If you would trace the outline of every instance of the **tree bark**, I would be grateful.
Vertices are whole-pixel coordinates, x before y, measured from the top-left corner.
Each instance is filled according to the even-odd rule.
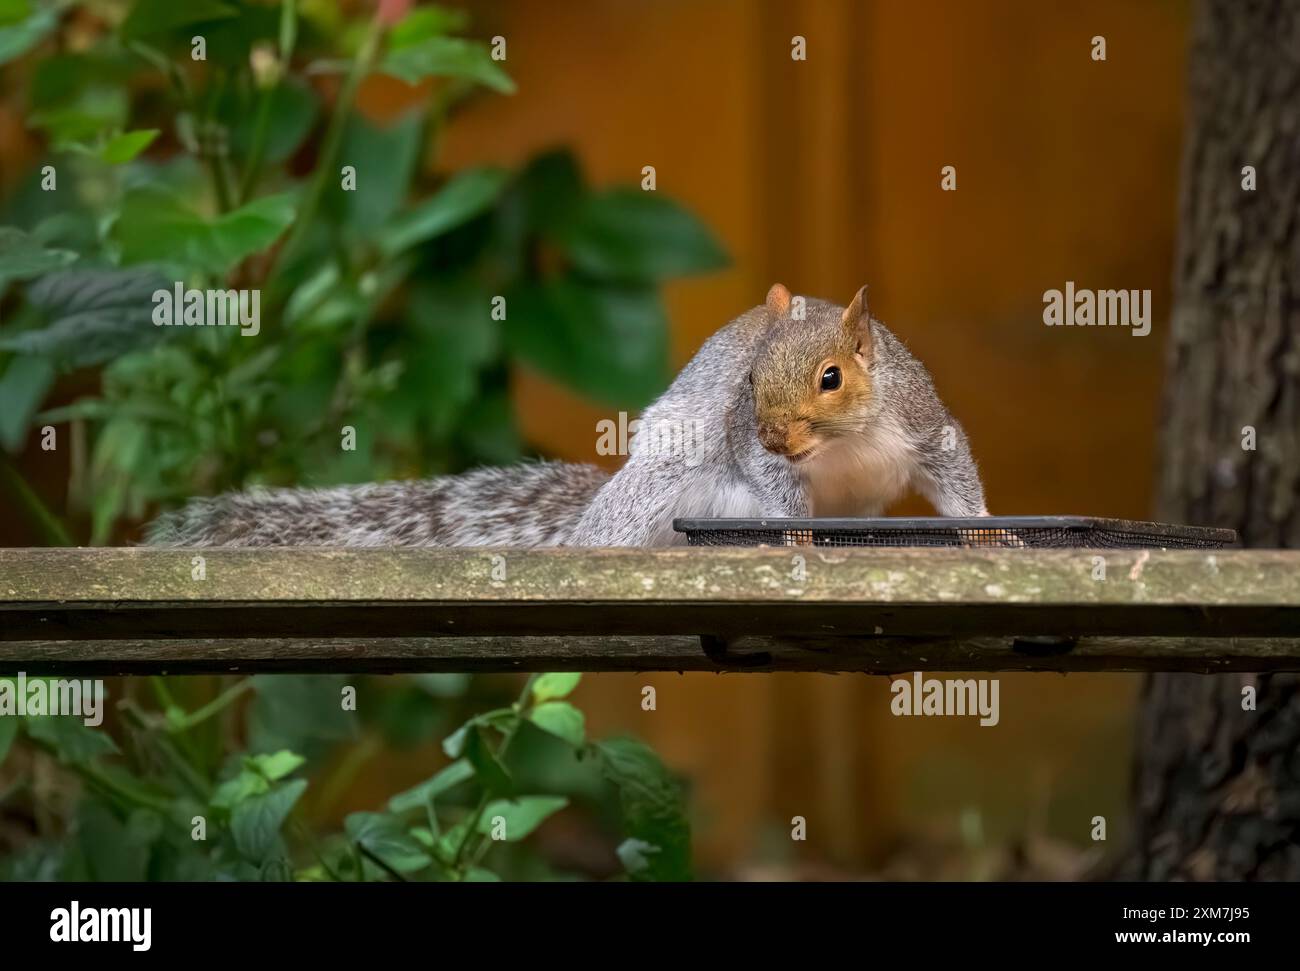
[[[1189,105],[1164,409],[1159,515],[1163,520],[1236,528],[1246,547],[1300,547],[1300,55],[1300,0],[1202,0],[1197,10],[1189,62]],[[1148,678],[1140,705],[1135,781],[1135,850],[1125,862],[1124,875],[1134,879],[1300,880],[1300,678],[1296,675],[1159,675]],[[1256,689],[1255,710],[1246,708],[1247,687]],[[1253,165],[1256,189],[1243,187]]]

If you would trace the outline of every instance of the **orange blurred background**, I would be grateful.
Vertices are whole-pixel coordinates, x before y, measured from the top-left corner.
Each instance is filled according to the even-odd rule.
[[[644,166],[655,166],[658,187],[706,220],[733,256],[731,270],[669,285],[674,364],[683,364],[706,337],[781,281],[795,292],[846,302],[860,284],[869,283],[871,309],[927,364],[944,399],[969,432],[994,514],[1072,514],[1144,518],[1151,515],[1163,339],[1169,309],[1189,5],[1171,0],[1047,4],[1033,1],[895,0],[590,0],[571,3],[467,2],[476,36],[504,35],[517,95],[476,100],[449,127],[437,165],[448,170],[483,161],[518,166],[543,147],[570,145],[595,183],[640,183]],[[981,729],[974,719],[892,718],[887,679],[862,675],[588,675],[578,695],[594,735],[631,729],[691,780],[699,865],[707,872],[728,872],[753,861],[816,863],[850,873],[878,867],[911,844],[940,842],[976,850],[1036,834],[1084,847],[1096,815],[1107,817],[1111,847],[1123,839],[1136,675],[1003,675],[1000,725]],[[526,374],[515,388],[526,440],[557,457],[611,465],[596,453],[596,422],[616,416]],[[1151,288],[1155,315],[1150,337],[1136,340],[1125,328],[1045,328],[1042,294],[1069,281],[1091,288]],[[428,761],[416,755],[369,766],[341,809],[360,809],[427,774]],[[0,104],[3,180],[12,181],[30,144],[12,107]],[[375,80],[363,90],[362,110],[383,118],[404,95],[399,85]],[[56,495],[65,480],[27,449],[24,474]],[[807,818],[807,842],[790,843],[790,820]],[[657,711],[640,708],[645,683],[657,688]],[[956,167],[957,191],[941,190],[941,168]],[[794,36],[806,38],[807,60],[790,58]],[[1090,57],[1097,35],[1106,38],[1106,61]],[[929,513],[912,499],[893,512]],[[2,542],[32,542],[5,529]]]
[[[738,0],[541,4],[518,1],[473,4],[478,31],[507,37],[517,96],[484,100],[453,126],[444,150],[451,166],[488,161],[515,165],[550,143],[572,144],[596,182],[638,182],[644,165],[655,166],[659,187],[697,212],[719,233],[735,261],[728,272],[669,286],[675,363],[684,363],[711,331],[760,300],[772,282],[844,303],[867,282],[872,309],[930,368],[941,394],[971,436],[994,513],[1150,517],[1164,326],[1170,300],[1188,10],[1186,3],[893,2]],[[1094,814],[1108,817],[1112,846],[1122,837],[1136,675],[1003,675],[1000,725],[983,729],[968,719],[903,719],[890,716],[888,680],[860,675],[588,676],[580,697],[597,731],[625,728],[642,734],[693,780],[700,862],[717,865],[783,853],[847,868],[874,866],[914,839],[1001,843],[1033,831],[1085,846]],[[1150,338],[1137,339],[1122,329],[1046,329],[1041,295],[1068,280],[1087,287],[1151,288],[1155,321]],[[540,380],[525,379],[517,390],[529,438],[564,458],[597,462],[595,423],[611,416]],[[808,840],[791,852],[790,819],[808,819]],[[658,711],[640,710],[642,684],[657,686]],[[939,188],[944,165],[956,167],[957,191]],[[1106,37],[1107,60],[1092,60],[1092,37]],[[790,58],[795,35],[806,38],[807,61]],[[895,512],[929,513],[913,499]]]

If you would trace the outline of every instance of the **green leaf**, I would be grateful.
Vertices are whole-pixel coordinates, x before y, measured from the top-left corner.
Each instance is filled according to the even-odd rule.
[[[282,750],[272,754],[261,754],[252,756],[246,759],[246,763],[249,767],[269,780],[274,781],[288,775],[304,764],[306,760],[301,756],[287,750]]]
[[[510,731],[518,721],[520,715],[512,708],[498,708],[475,716],[464,723],[453,733],[445,738],[442,745],[444,753],[454,759],[459,758],[466,753],[470,740],[471,734],[483,728],[491,727],[503,733]]]
[[[4,762],[12,743],[16,737],[18,728],[18,719],[13,717],[0,717],[0,766],[3,766]]]
[[[368,233],[376,230],[403,208],[422,146],[423,127],[420,113],[410,112],[391,125],[384,126],[373,124],[360,114],[353,114],[346,123],[337,158],[339,165],[350,165],[356,168],[356,188],[350,191],[332,190],[329,196],[332,211],[346,227]]]
[[[218,0],[189,0],[179,3],[174,0],[137,0],[129,15],[120,28],[123,37],[133,39],[168,33],[179,28],[206,22],[228,19],[238,16],[238,9]]]
[[[265,197],[212,219],[207,219],[190,209],[176,193],[156,186],[144,186],[128,192],[113,233],[121,247],[122,258],[125,263],[155,262],[183,266],[220,276],[247,257],[265,249],[275,242],[295,218],[295,194],[287,193]]]
[[[501,882],[501,877],[486,868],[480,867],[473,867],[464,876],[464,882]]]
[[[57,212],[40,220],[34,228],[32,234],[48,247],[56,246],[72,252],[82,254],[98,251],[100,243],[95,217],[87,208],[79,207],[71,211]]]
[[[114,402],[93,398],[83,398],[66,405],[44,410],[36,416],[38,420],[51,424],[55,424],[78,420],[105,421],[119,413],[119,409],[127,407],[124,403]]]
[[[460,759],[464,753],[467,738],[474,725],[473,720],[461,726],[454,732],[443,740],[442,749],[449,758]]]
[[[544,673],[533,683],[532,694],[535,701],[540,702],[567,697],[580,683],[582,675],[578,673]]]
[[[488,803],[478,823],[478,833],[491,837],[498,817],[504,822],[505,842],[517,842],[527,837],[547,818],[568,805],[568,799],[560,796],[525,796],[520,798],[498,800]]]
[[[602,774],[618,789],[625,830],[634,842],[620,853],[620,858],[640,868],[635,870],[629,867],[629,875],[635,879],[680,881],[691,879],[690,827],[680,786],[651,749],[643,743],[630,739],[616,739],[596,743]]]
[[[48,273],[29,288],[27,295],[29,302],[42,312],[48,323],[41,329],[18,332],[0,337],[0,349],[45,356],[57,367],[68,369],[99,364],[156,340],[161,330],[152,324],[153,293],[167,285],[154,269],[108,270],[75,268]]]
[[[55,370],[49,362],[42,358],[14,357],[0,379],[0,448],[16,453],[26,439],[30,420],[54,381]]]
[[[273,754],[263,754],[244,757],[242,771],[218,787],[210,801],[213,807],[231,809],[252,797],[269,792],[273,782],[287,776],[305,763],[305,759],[290,751],[282,750]]]
[[[31,113],[28,117],[28,126],[46,130],[56,151],[68,149],[79,143],[97,141],[108,131],[120,131],[126,122],[130,107],[126,88],[114,86],[89,86],[67,99]]]
[[[718,269],[728,264],[726,253],[704,224],[683,207],[657,193],[625,188],[617,188],[588,197],[559,237],[572,263],[582,271],[600,279],[628,282],[652,282],[670,277]]]
[[[470,830],[468,818],[457,821],[445,832],[437,836],[433,843],[432,848],[435,857],[446,866],[450,866],[455,859],[459,848],[466,838]],[[425,834],[421,833],[421,839]]]
[[[29,109],[34,110],[51,109],[74,102],[90,89],[109,89],[126,87],[139,70],[139,63],[135,56],[114,45],[91,45],[78,51],[49,52],[34,63],[29,90]]]
[[[517,726],[520,717],[518,712],[511,706],[492,709],[477,716],[473,720],[476,725],[485,728],[492,728],[504,734],[510,732]]]
[[[114,754],[119,751],[111,737],[105,732],[87,727],[80,716],[39,716],[27,715],[24,722],[27,733],[31,738],[48,746],[62,762],[73,764],[86,764],[103,755]]]
[[[159,132],[156,128],[122,133],[106,136],[99,134],[96,140],[92,143],[71,140],[65,135],[59,147],[95,158],[107,164],[123,164],[134,159],[155,140]]]
[[[263,794],[270,790],[270,782],[263,776],[255,772],[243,770],[234,777],[220,784],[214,792],[209,801],[214,808],[231,810],[251,797]]]
[[[442,36],[434,36],[390,50],[380,63],[378,70],[412,84],[417,84],[428,76],[458,78],[476,82],[500,93],[512,94],[517,89],[510,77],[492,58],[488,46],[481,42]]]
[[[400,873],[416,872],[431,865],[431,858],[419,841],[409,834],[401,821],[391,815],[369,812],[357,812],[349,815],[345,821],[345,828],[349,836],[358,844],[383,861],[394,870]]]
[[[24,20],[0,28],[0,66],[21,56],[39,43],[54,30],[58,21],[58,14],[52,7],[42,6],[35,10]]]
[[[391,256],[417,244],[434,238],[464,224],[490,207],[502,191],[507,179],[507,172],[498,168],[482,167],[461,171],[430,198],[407,210],[379,231],[378,240],[382,253]]]
[[[262,159],[264,164],[273,165],[284,162],[299,148],[310,133],[320,112],[320,101],[313,89],[299,78],[287,77],[272,90],[263,94],[268,100],[266,109],[267,117]],[[217,109],[219,117],[228,127],[231,154],[245,163],[252,151],[259,123],[260,105],[249,95],[229,91]]]
[[[13,227],[0,227],[0,292],[10,281],[30,279],[64,266],[74,261],[77,257],[76,253],[64,250],[48,249],[35,237]]]
[[[388,808],[392,813],[400,814],[423,808],[430,802],[451,789],[473,778],[475,774],[475,768],[465,759],[458,759],[424,782],[390,798]]]
[[[391,49],[409,46],[432,37],[463,30],[468,24],[469,18],[465,11],[447,8],[435,5],[414,8],[391,29],[388,40]]]
[[[656,291],[652,288],[621,288],[584,285],[571,279],[550,282],[525,284],[509,292],[507,303],[507,345],[511,354],[573,389],[599,402],[620,407],[639,407],[652,401],[668,383],[668,326]]]
[[[434,831],[425,826],[420,826],[416,825],[409,828],[408,832],[417,842],[428,850],[433,851],[436,847],[438,838]]]
[[[531,160],[520,174],[516,184],[524,199],[529,225],[535,230],[552,235],[559,234],[583,207],[587,192],[578,163],[572,152],[567,149],[557,149],[540,154]]]
[[[491,320],[491,294],[462,275],[447,278],[434,277],[415,281],[410,290],[407,313],[410,341],[394,349],[393,354],[404,364],[392,401],[395,410],[428,428],[431,438],[444,440],[450,437],[479,392],[483,368],[501,360],[501,322]],[[474,432],[480,435],[483,429],[475,425]]]
[[[300,779],[278,784],[269,791],[244,800],[235,806],[231,819],[231,831],[236,847],[245,858],[253,862],[263,862],[282,848],[279,834],[281,827],[307,787],[307,781]]]
[[[478,781],[490,792],[506,792],[512,787],[509,773],[487,741],[481,728],[476,725],[466,735],[464,749],[465,757],[473,767]]]
[[[131,161],[148,147],[160,133],[158,129],[144,129],[119,134],[109,138],[96,154],[101,160],[109,164],[121,164]]]
[[[576,748],[585,745],[585,720],[582,712],[567,702],[563,701],[550,701],[537,706],[531,712],[529,716],[531,721],[540,728],[563,739]]]

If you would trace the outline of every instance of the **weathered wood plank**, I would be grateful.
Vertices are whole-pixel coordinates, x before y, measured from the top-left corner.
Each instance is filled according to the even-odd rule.
[[[563,550],[154,549],[0,550],[0,670],[158,671],[283,670],[862,670],[882,673],[910,670],[1300,670],[1300,551],[1150,551],[837,549],[795,547],[759,549]]]
[[[1055,639],[1051,645],[1009,637],[955,638],[823,638],[803,640],[750,635],[725,641],[689,636],[599,636],[563,637],[301,638],[234,638],[85,641],[0,641],[0,675],[17,673],[90,676],[167,673],[180,674],[311,672],[379,673],[578,670],[583,671],[720,671],[743,672],[802,671],[891,674],[915,671],[1038,671],[1075,672],[1174,671],[1195,673],[1300,670],[1300,638],[1107,638]]]
[[[871,635],[1274,636],[1300,632],[1300,551],[1167,552],[1020,550],[863,550],[771,549],[482,551],[478,550],[0,550],[0,640],[81,640],[180,637],[370,637],[575,635],[764,634],[789,637]],[[1096,580],[1094,555],[1104,557],[1106,580]],[[202,579],[196,579],[194,556],[202,556]]]
[[[530,550],[456,549],[0,549],[0,604],[7,607],[36,603],[291,602],[643,602],[823,602],[897,604],[1119,604],[1300,606],[1300,550],[1170,551],[798,548],[556,549]],[[1093,579],[1097,556],[1105,561],[1105,580]],[[203,558],[204,580],[193,578],[195,556]]]

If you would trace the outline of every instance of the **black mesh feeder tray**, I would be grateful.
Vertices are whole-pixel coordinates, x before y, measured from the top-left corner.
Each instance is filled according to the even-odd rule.
[[[1078,516],[1029,516],[1025,517],[816,518],[712,519],[679,518],[673,521],[675,530],[685,534],[690,546],[782,546],[998,548],[1167,549],[1220,549],[1237,543],[1235,530]]]

